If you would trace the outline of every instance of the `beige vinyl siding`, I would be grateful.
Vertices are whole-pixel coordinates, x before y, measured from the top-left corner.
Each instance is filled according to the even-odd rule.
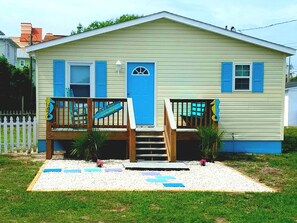
[[[39,139],[45,139],[45,98],[53,95],[53,60],[61,59],[68,61],[86,61],[107,60],[107,97],[126,97],[126,62],[147,62],[156,62],[156,103],[157,125],[163,126],[163,108],[164,98],[219,98],[221,102],[221,116],[220,127],[226,132],[225,139],[231,139],[231,133],[235,133],[235,138],[239,140],[281,140],[283,133],[282,129],[285,57],[282,53],[202,30],[167,20],[163,19],[76,41],[42,50],[36,52],[38,71],[38,82],[37,87],[38,93],[39,129]],[[265,73],[264,78],[264,93],[241,92],[231,93],[221,93],[221,62],[264,62]],[[115,62],[119,59],[124,65],[118,77],[115,69]]]

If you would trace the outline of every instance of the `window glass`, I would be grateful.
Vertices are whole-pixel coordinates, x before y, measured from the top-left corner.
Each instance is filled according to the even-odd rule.
[[[91,86],[90,79],[90,72],[91,68],[90,65],[70,65],[70,74],[69,72],[70,78],[70,86],[69,86],[73,93],[73,96],[76,97],[90,97]]]
[[[235,65],[235,71],[234,82],[235,84],[234,89],[237,90],[250,90],[250,83],[251,73],[251,69],[250,65],[242,65],[238,64],[240,65]]]
[[[72,65],[70,68],[70,83],[90,83],[90,66],[84,66]]]
[[[150,75],[149,72],[145,67],[139,66],[140,67],[136,67],[132,72],[132,75],[137,76],[148,76]]]
[[[73,92],[73,96],[76,97],[90,97],[90,85],[78,85],[72,84],[71,83],[70,88]]]
[[[235,89],[238,90],[249,90],[249,79],[245,78],[236,78],[235,83]]]
[[[236,65],[235,68],[235,75],[238,76],[249,76],[250,74],[250,66],[248,65]]]

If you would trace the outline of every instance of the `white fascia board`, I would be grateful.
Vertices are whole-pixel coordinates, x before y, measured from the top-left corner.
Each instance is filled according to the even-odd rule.
[[[28,53],[34,51],[58,45],[98,35],[122,29],[152,21],[164,18],[167,19],[194,27],[229,37],[271,49],[285,53],[289,55],[294,55],[296,51],[295,49],[277,44],[235,32],[205,23],[195,20],[174,14],[167,12],[161,12],[143,17],[137,19],[114,25],[78,34],[65,37],[47,42],[42,43],[30,46],[26,48]]]

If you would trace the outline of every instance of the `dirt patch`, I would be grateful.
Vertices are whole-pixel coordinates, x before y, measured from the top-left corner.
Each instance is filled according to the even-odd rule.
[[[216,219],[215,222],[216,223],[226,223],[230,221],[228,221],[224,218],[220,217]]]
[[[30,154],[22,153],[13,153],[9,155],[13,158],[11,159],[20,160],[25,160],[37,162],[42,162],[46,160],[45,157],[45,153],[28,153]]]
[[[269,167],[264,167],[262,168],[261,168],[260,172],[263,174],[268,174],[277,175],[281,175],[284,173],[280,170],[275,168]]]

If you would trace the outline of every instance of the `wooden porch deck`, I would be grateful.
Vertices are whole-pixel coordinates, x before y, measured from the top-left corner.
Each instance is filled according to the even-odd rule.
[[[218,125],[214,101],[213,99],[209,100],[171,99],[165,99],[164,106],[164,126],[155,128],[136,128],[132,98],[50,98],[47,105],[48,113],[46,128],[46,159],[51,159],[54,152],[53,143],[54,140],[72,140],[79,136],[82,132],[98,130],[108,132],[108,140],[122,140],[127,141],[130,162],[136,162],[136,132],[143,131],[162,131],[164,136],[164,140],[169,162],[176,162],[176,140],[199,140],[196,129],[201,126]],[[95,114],[102,111],[106,108],[110,109],[116,103],[120,103],[121,109],[111,113],[102,118],[98,119],[94,118]],[[191,115],[193,104],[200,104],[204,105],[204,112],[199,115]]]

